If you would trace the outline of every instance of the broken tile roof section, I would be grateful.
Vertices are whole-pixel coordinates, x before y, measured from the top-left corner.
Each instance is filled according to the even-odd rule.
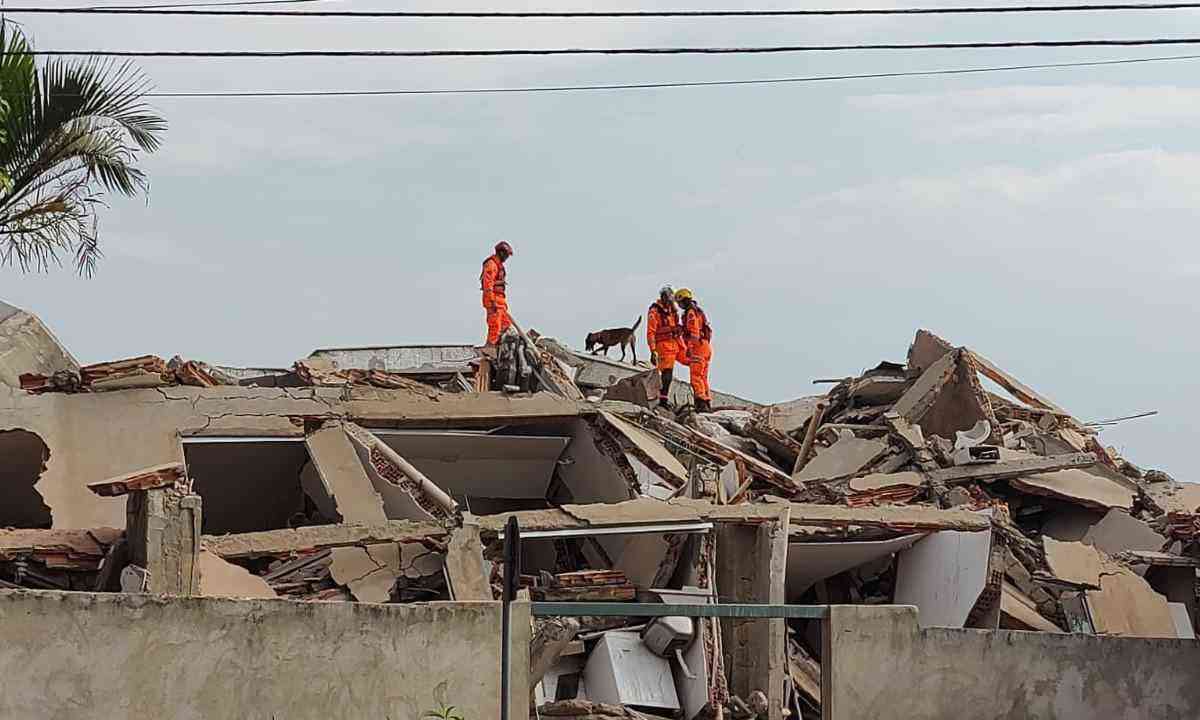
[[[13,560],[26,557],[35,559],[51,567],[59,567],[95,570],[111,546],[124,536],[124,530],[106,527],[83,530],[0,529],[0,560]]]
[[[173,462],[132,472],[122,476],[87,484],[88,489],[99,496],[110,497],[121,496],[137,490],[146,490],[171,486],[186,481],[183,463]]]

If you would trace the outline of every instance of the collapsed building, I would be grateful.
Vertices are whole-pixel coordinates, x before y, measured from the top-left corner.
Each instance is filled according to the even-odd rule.
[[[323,349],[287,368],[238,368],[150,355],[82,367],[34,315],[0,304],[0,668],[21,689],[0,700],[4,717],[53,717],[86,695],[97,718],[165,704],[187,710],[174,716],[321,717],[353,707],[355,717],[418,715],[435,702],[458,706],[467,719],[499,717],[497,616],[504,528],[515,517],[521,529],[522,596],[531,601],[793,604],[829,607],[824,620],[602,617],[516,617],[513,718],[753,718],[950,717],[975,698],[979,717],[1194,717],[1200,712],[1197,571],[1200,566],[1200,488],[1130,462],[1102,443],[1097,426],[1080,420],[973,351],[919,330],[905,358],[830,383],[829,392],[769,406],[717,393],[712,414],[655,412],[657,373],[582,353],[533,332],[508,336],[494,359],[470,345]],[[136,666],[153,658],[137,682],[105,674],[106,662]],[[61,663],[75,690],[65,693],[53,680]],[[671,397],[686,407],[690,390],[677,380]]]

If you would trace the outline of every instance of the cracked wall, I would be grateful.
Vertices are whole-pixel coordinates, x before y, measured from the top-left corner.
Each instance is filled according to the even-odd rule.
[[[1200,703],[1200,643],[1195,641],[1121,638],[1076,634],[919,628],[915,607],[833,605],[823,633],[822,674],[823,718],[834,720],[884,717],[899,720],[957,720],[966,716],[983,720],[1010,720],[1016,718],[1163,720],[1192,720]]]
[[[52,458],[36,487],[52,511],[54,528],[123,527],[125,506],[122,498],[97,498],[85,488],[86,484],[155,465],[185,461],[180,435],[303,437],[302,418],[343,416],[425,426],[439,426],[506,419],[578,416],[579,404],[548,395],[514,398],[503,396],[444,396],[435,400],[406,391],[369,388],[328,388],[174,387],[98,393],[32,395],[0,384],[0,430],[22,429],[40,436],[49,448]]]
[[[436,603],[424,605],[394,605],[201,598],[161,598],[113,593],[0,592],[0,617],[23,617],[29,621],[0,623],[0,672],[7,681],[0,697],[0,718],[103,720],[132,717],[181,720],[225,718],[307,720],[350,717],[374,720],[418,718],[442,701],[458,706],[467,718],[500,717],[501,603]],[[512,686],[528,686],[529,604],[512,605]],[[518,718],[529,702],[523,693],[513,694],[510,716]]]
[[[4,501],[0,505],[0,527],[29,528],[47,528],[51,526],[51,510],[43,501],[41,494],[35,489],[35,485],[45,469],[49,456],[49,450],[40,437],[33,433],[19,429],[0,432],[0,489],[3,493]]]

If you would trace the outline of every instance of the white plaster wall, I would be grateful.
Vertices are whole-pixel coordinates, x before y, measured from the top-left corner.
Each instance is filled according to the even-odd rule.
[[[31,720],[119,720],[130,717],[163,720],[330,720],[410,720],[435,706],[439,696],[460,709],[467,720],[492,720],[500,716],[500,603],[437,603],[425,605],[385,605],[198,598],[155,598],[141,595],[0,591],[0,671],[5,690],[0,695],[0,718]],[[529,627],[528,604],[514,604],[514,687],[527,688]],[[518,690],[513,707],[523,709],[528,699]]]
[[[1200,641],[1102,637],[1088,635],[918,627],[916,609],[909,606],[832,606],[825,634],[825,659],[822,663],[823,717],[827,720],[862,720],[870,717],[897,720],[1192,720],[1200,716]]]

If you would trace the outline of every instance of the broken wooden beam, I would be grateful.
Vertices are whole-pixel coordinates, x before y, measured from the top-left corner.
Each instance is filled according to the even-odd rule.
[[[324,525],[216,536],[207,534],[203,539],[204,548],[225,559],[248,558],[283,555],[330,548],[372,545],[386,543],[410,543],[443,542],[450,534],[445,528],[435,523],[404,520],[390,520],[383,523]]]
[[[794,476],[800,473],[807,463],[815,440],[817,430],[823,420],[827,404],[823,402],[817,402],[813,413],[808,422],[804,438],[795,463],[793,467],[792,475]]]
[[[122,476],[87,484],[87,488],[97,495],[104,497],[117,497],[136,491],[170,487],[185,480],[184,464],[178,462],[174,462],[135,471]]]
[[[969,482],[989,482],[1012,479],[1023,476],[1061,470],[1085,468],[1097,463],[1096,455],[1089,453],[1069,453],[1063,454],[1006,461],[989,464],[958,466],[926,472],[925,476],[932,482],[950,484]]]

